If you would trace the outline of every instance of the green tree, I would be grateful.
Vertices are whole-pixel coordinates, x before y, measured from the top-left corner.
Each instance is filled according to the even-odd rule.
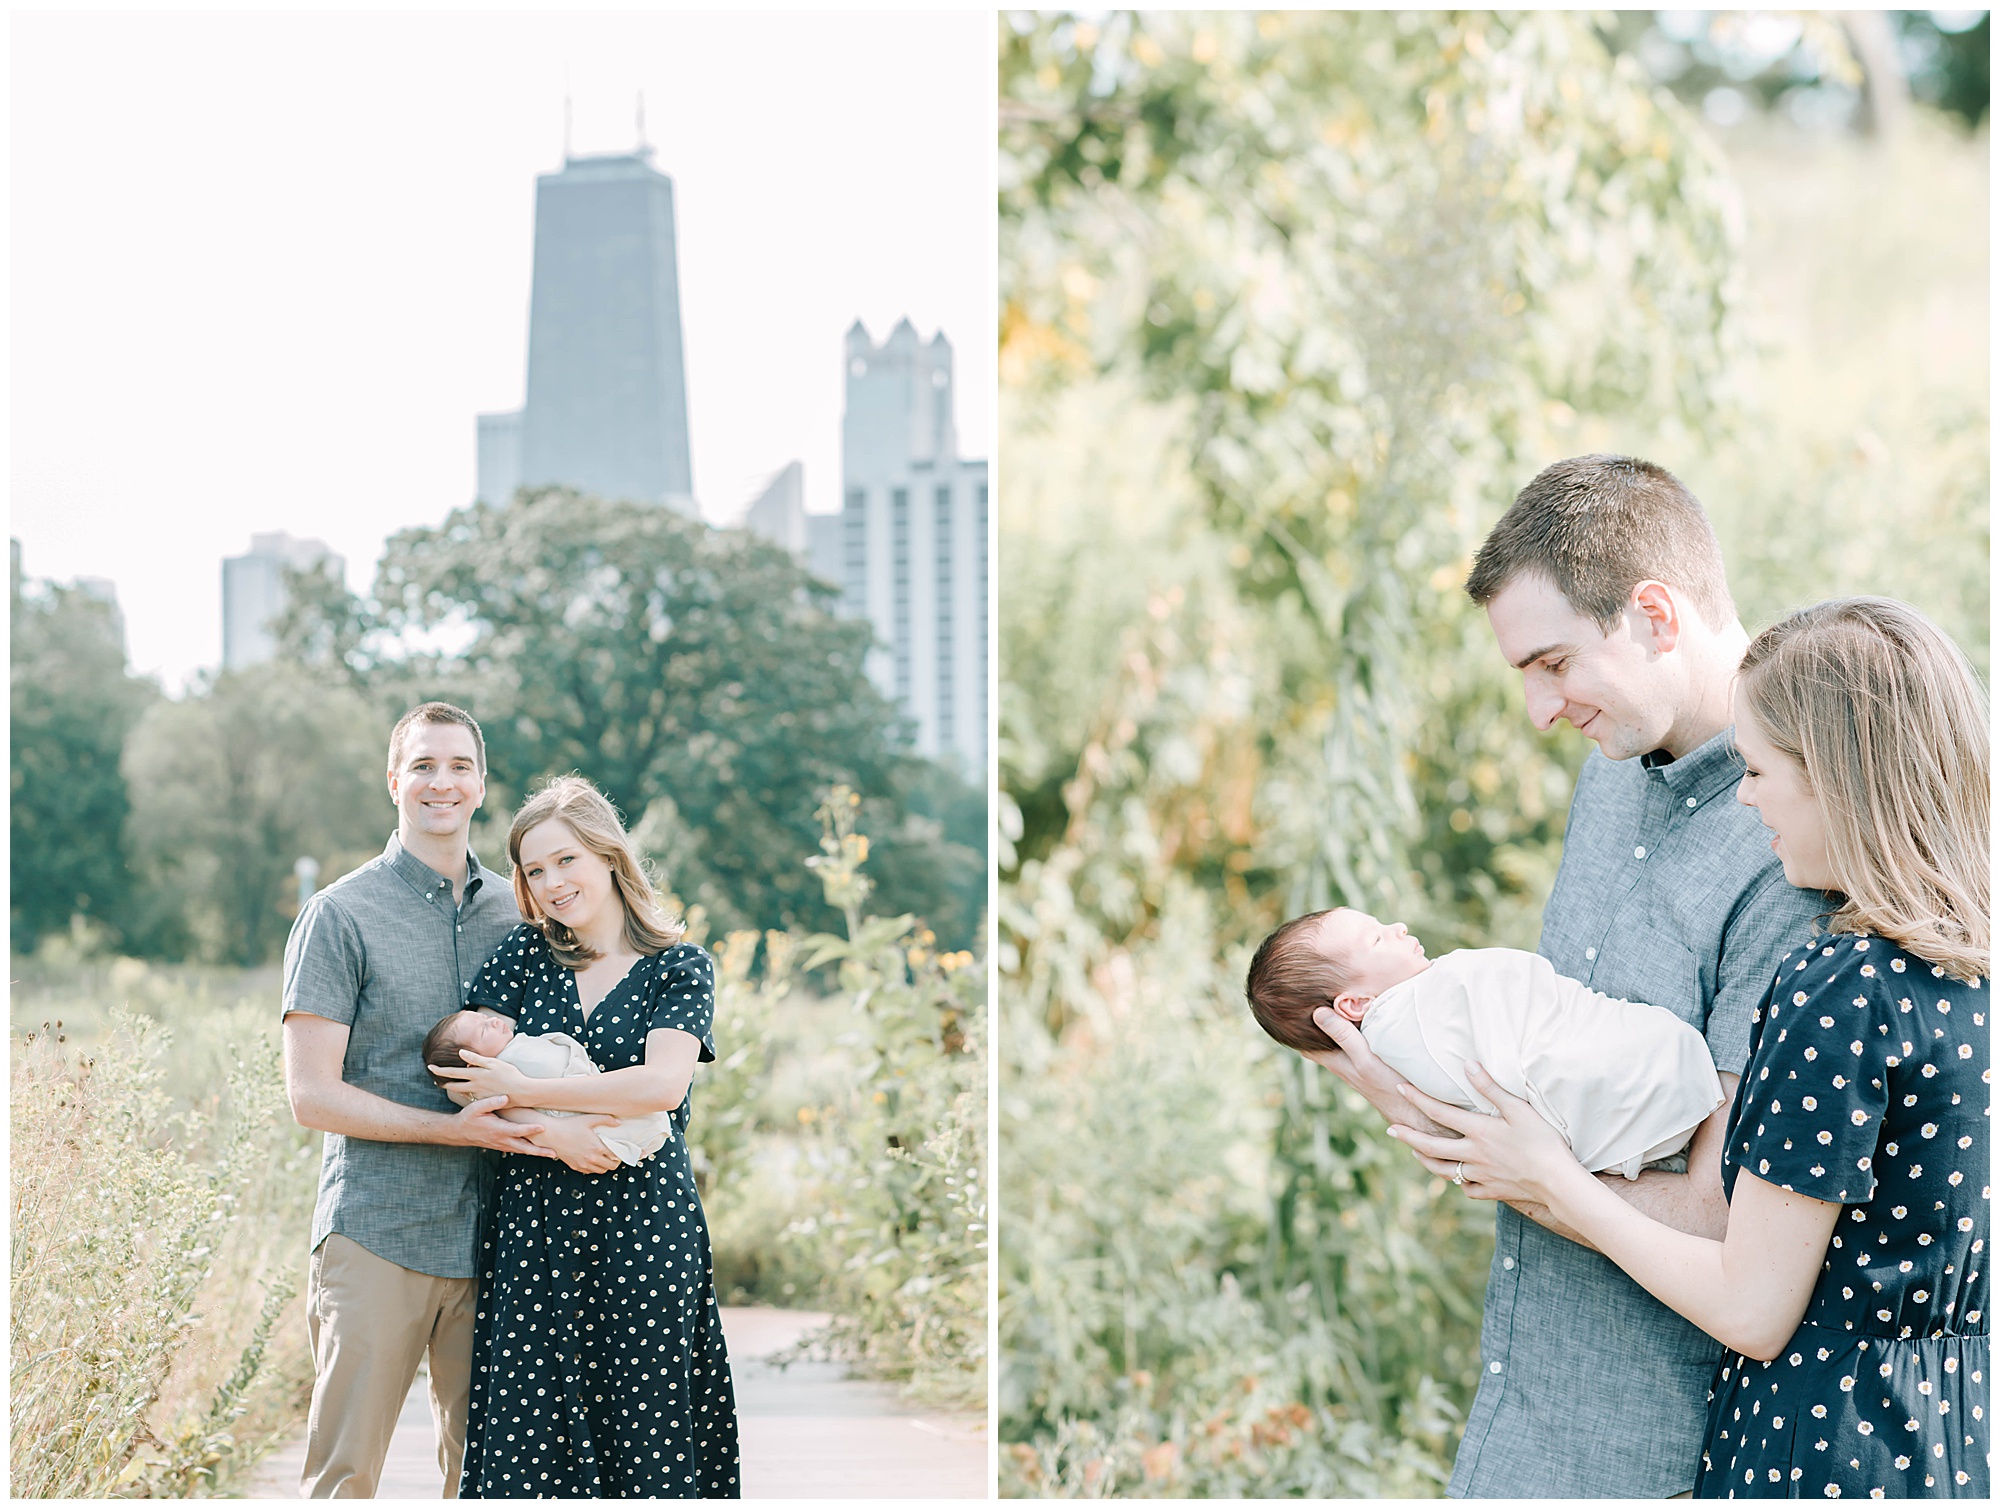
[[[129,798],[119,759],[126,735],[158,692],[151,683],[129,676],[115,608],[82,588],[24,582],[16,569],[11,579],[11,940],[16,951],[31,951],[39,939],[83,916],[118,933],[128,927],[135,892],[122,845]]]
[[[1002,439],[1002,814],[1003,1123],[1011,1128],[1002,1252],[1003,1424],[1019,1488],[1045,1492],[1351,1494],[1435,1491],[1471,1386],[1488,1219],[1437,1190],[1328,1079],[1259,1045],[1236,1000],[1248,943],[1283,913],[1344,901],[1414,922],[1434,945],[1526,943],[1553,858],[1574,750],[1535,733],[1461,586],[1473,546],[1523,482],[1549,460],[1586,449],[1685,450],[1728,422],[1743,349],[1736,198],[1724,164],[1685,111],[1573,15],[1356,13],[1040,16],[1001,23]],[[1067,520],[1128,494],[1137,534],[1106,572],[1103,532]]]
[[[129,829],[134,862],[164,906],[149,940],[155,952],[246,965],[262,963],[279,953],[296,910],[295,861],[304,856],[320,861],[322,886],[376,852],[396,820],[384,786],[386,723],[353,688],[274,663],[213,676],[181,699],[157,701],[132,732],[124,764],[133,795]]]
[[[518,800],[539,777],[576,769],[605,790],[668,866],[667,882],[685,902],[703,904],[719,926],[825,927],[832,919],[797,857],[817,842],[814,812],[826,787],[843,782],[867,793],[895,903],[949,925],[953,939],[969,936],[983,898],[983,854],[968,846],[963,794],[938,798],[939,775],[907,755],[894,709],[864,676],[869,625],[832,615],[833,589],[811,577],[782,549],[742,530],[720,530],[668,510],[550,488],[456,511],[439,528],[407,530],[390,539],[370,605],[328,582],[305,583],[281,632],[293,657],[340,664],[383,705],[448,695],[476,712],[486,734],[496,802]]]

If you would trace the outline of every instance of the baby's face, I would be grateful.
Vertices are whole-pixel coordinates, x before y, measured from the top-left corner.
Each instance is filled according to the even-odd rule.
[[[496,1056],[507,1044],[515,1033],[513,1021],[505,1016],[479,1011],[468,1011],[457,1035],[461,1046],[486,1056]]]
[[[1330,912],[1320,923],[1318,939],[1323,956],[1340,968],[1348,981],[1345,992],[1369,999],[1421,972],[1429,966],[1421,943],[1401,924],[1387,924],[1354,909],[1342,908]]]

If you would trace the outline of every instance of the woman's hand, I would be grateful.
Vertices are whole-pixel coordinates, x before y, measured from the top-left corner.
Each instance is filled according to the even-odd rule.
[[[510,1064],[467,1048],[460,1048],[460,1055],[467,1063],[467,1068],[433,1067],[431,1072],[440,1079],[458,1084],[469,1090],[478,1098],[505,1096],[512,1105],[530,1105],[531,1080]]]
[[[1579,1177],[1593,1183],[1562,1137],[1528,1102],[1499,1087],[1477,1064],[1467,1064],[1466,1076],[1480,1096],[1500,1111],[1496,1117],[1441,1102],[1408,1084],[1402,1093],[1425,1115],[1459,1135],[1455,1138],[1428,1135],[1403,1126],[1391,1126],[1388,1134],[1408,1144],[1429,1171],[1463,1184],[1466,1194],[1476,1199],[1554,1205],[1561,1189]]]
[[[579,1173],[599,1175],[622,1166],[622,1160],[608,1149],[597,1135],[597,1127],[617,1123],[614,1116],[581,1115],[565,1117],[551,1117],[532,1139],[539,1150],[562,1161]]]

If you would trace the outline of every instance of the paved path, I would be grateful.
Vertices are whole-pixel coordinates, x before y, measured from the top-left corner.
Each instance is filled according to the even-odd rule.
[[[984,1498],[988,1495],[987,1434],[982,1416],[916,1412],[888,1386],[852,1379],[840,1364],[806,1361],[781,1370],[763,1361],[827,1319],[821,1314],[760,1308],[722,1307],[738,1407],[744,1495],[750,1498]],[[379,1498],[439,1498],[443,1487],[427,1399],[427,1380],[420,1376],[403,1406],[378,1491]],[[295,1498],[305,1449],[302,1437],[260,1465],[247,1494],[259,1498]]]

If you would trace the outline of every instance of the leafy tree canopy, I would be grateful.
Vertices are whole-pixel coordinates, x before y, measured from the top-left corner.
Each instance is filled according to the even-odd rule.
[[[437,695],[459,701],[480,718],[488,744],[493,808],[518,801],[541,777],[576,769],[602,787],[644,837],[677,894],[727,925],[826,927],[832,920],[802,859],[817,847],[816,809],[826,788],[845,782],[874,799],[865,814],[879,844],[886,906],[926,914],[942,938],[969,939],[983,901],[983,825],[972,825],[950,779],[905,753],[895,710],[863,674],[870,626],[832,614],[833,589],[809,576],[786,551],[745,531],[721,530],[661,508],[548,488],[456,511],[440,527],[407,530],[390,539],[370,604],[354,600],[329,579],[301,579],[280,632],[289,654],[310,663],[337,661],[384,706]]]
[[[383,782],[385,730],[375,712],[353,688],[278,663],[210,676],[181,699],[157,701],[132,732],[124,760],[133,795],[128,831],[133,863],[145,886],[132,941],[145,953],[248,965],[262,963],[280,951],[296,909],[295,862],[305,856],[317,861],[321,886],[376,854],[397,820]]]
[[[125,737],[158,689],[128,675],[115,607],[80,587],[24,583],[17,570],[11,578],[11,938],[16,951],[31,951],[43,935],[67,928],[78,915],[120,932],[127,926],[133,889],[120,838],[129,802],[119,758]]]
[[[1465,837],[1419,811],[1411,771],[1424,763],[1525,771],[1536,789],[1549,754],[1521,730],[1493,721],[1507,687],[1490,656],[1455,652],[1483,632],[1459,591],[1473,546],[1516,491],[1545,461],[1580,450],[1591,419],[1612,416],[1630,434],[1698,436],[1731,414],[1740,354],[1740,214],[1725,164],[1685,110],[1575,15],[1340,13],[1046,15],[1001,23],[1002,382],[1013,402],[1009,441],[1037,429],[1066,389],[1116,375],[1185,418],[1177,430],[1201,528],[1226,541],[1227,591],[1264,626],[1242,663],[1272,699],[1189,767],[1188,803],[1271,761],[1319,819],[1305,826],[1280,815],[1258,857],[1243,853],[1243,822],[1163,819],[1178,841],[1160,861],[1283,882],[1293,908],[1339,900],[1412,906],[1415,832],[1453,850]],[[1122,794],[1161,775],[1143,735],[1067,790],[1121,812]],[[1033,814],[1048,783],[1069,781],[1060,756],[1041,771],[1002,772]],[[1507,833],[1505,822],[1446,870],[1478,873]],[[1108,878],[1101,893],[1124,908],[1141,893]],[[1055,837],[1023,828],[1025,854]],[[1106,839],[1112,864],[1138,840]],[[1035,714],[1010,694],[1002,716]],[[1170,715],[1175,701],[1133,692]]]

